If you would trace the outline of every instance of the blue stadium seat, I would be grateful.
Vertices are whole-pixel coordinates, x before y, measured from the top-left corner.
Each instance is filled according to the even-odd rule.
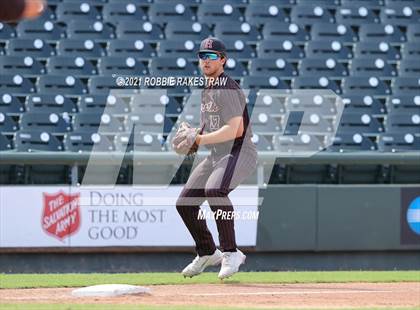
[[[50,94],[52,95],[35,94],[37,95],[31,95],[27,97],[26,106],[26,112],[48,113],[52,113],[61,114],[65,113],[70,114],[77,113],[77,109],[74,103],[71,99],[60,94],[58,95]]]
[[[240,62],[232,58],[228,58],[225,66],[224,71],[230,76],[235,79],[239,79],[244,76],[248,75],[248,71],[246,67]]]
[[[88,1],[84,1],[82,2],[66,2],[58,3],[56,10],[57,19],[65,23],[75,20],[82,21],[95,21],[101,19],[101,15],[99,11]]]
[[[397,113],[393,113],[388,115],[386,119],[386,128],[387,132],[413,133],[420,136],[420,114]]]
[[[261,135],[273,135],[282,131],[282,129],[281,125],[275,118],[268,114],[263,112],[253,112],[251,116],[251,120],[250,121],[252,125],[253,132],[257,133]]]
[[[108,56],[102,57],[98,60],[98,68],[99,74],[104,75],[110,75],[114,74],[123,75],[131,75],[133,76],[146,75],[148,72],[147,68],[144,63],[132,57]]]
[[[375,58],[381,58],[385,60],[395,61],[401,59],[401,55],[398,49],[394,46],[384,41],[380,42],[359,42],[355,44],[354,51],[356,59],[361,58],[368,58],[366,57]]]
[[[12,75],[7,75],[1,74],[0,77],[0,92],[4,92],[11,93],[16,95],[21,94],[25,94],[34,93],[36,89],[35,86],[31,80],[18,74]]]
[[[26,77],[35,77],[46,73],[46,71],[43,64],[39,61],[30,56],[0,56],[0,70],[2,74],[20,74]]]
[[[173,1],[175,2],[157,3],[153,4],[150,8],[148,14],[149,20],[154,23],[162,25],[170,21],[195,21],[196,17],[192,9],[188,6],[184,4]]]
[[[385,60],[381,58],[356,58],[352,60],[350,67],[350,74],[354,76],[368,76],[366,77],[375,76],[380,77],[384,79],[388,78],[389,79],[398,75],[396,68]]]
[[[324,148],[324,144],[321,137],[314,135],[306,133],[302,134],[290,136],[286,135],[274,135],[273,140],[274,149],[283,152],[299,152],[320,151]]]
[[[399,4],[397,5],[390,5],[382,8],[380,14],[381,21],[386,24],[405,26],[412,24],[420,23],[420,15],[418,11],[410,6],[405,4]]]
[[[14,28],[10,25],[9,24],[0,22],[0,42],[4,41],[8,41],[8,40],[16,37],[16,33]]]
[[[156,56],[156,52],[150,43],[145,42],[141,40],[132,39],[130,40],[122,40],[116,39],[114,40],[110,40],[108,44],[107,51],[108,55],[111,56],[129,57],[133,57],[140,60],[148,60],[151,58]]]
[[[224,3],[212,3],[206,4],[202,4],[198,7],[197,16],[199,22],[209,24],[209,25],[214,24],[225,21],[244,21],[244,18],[239,8],[235,7],[230,4]]]
[[[170,21],[166,24],[165,31],[165,35],[168,40],[184,40],[182,41],[191,40],[195,42],[195,43],[199,43],[204,38],[211,36],[212,32],[208,25],[204,23],[195,22],[187,21],[178,21],[174,22]]]
[[[307,5],[297,5],[293,7],[290,14],[291,21],[302,26],[310,26],[315,23],[334,23],[335,21],[334,16],[326,9],[325,9],[320,5],[315,5],[309,4]]]
[[[0,112],[0,132],[4,133],[5,134],[11,134],[18,130],[19,128],[18,124],[14,118],[13,117],[2,112]]]
[[[114,116],[121,116],[126,114],[130,112],[129,105],[121,98],[117,96],[111,95],[85,95],[79,97],[78,102],[78,109],[80,113],[85,113],[89,114],[94,113],[101,115],[105,112]]]
[[[178,40],[173,39],[167,40],[162,41],[158,44],[157,53],[159,57],[181,57],[185,58],[189,60],[197,60],[197,53],[199,49],[199,44],[191,40]]]
[[[402,49],[401,47],[403,59],[407,60],[408,59],[418,59],[419,56],[420,58],[420,43],[410,42],[406,42],[408,43],[403,44]]]
[[[270,139],[266,136],[260,133],[256,133],[255,130],[251,139],[254,144],[255,144],[258,151],[271,151],[274,149],[272,141],[272,139]]]
[[[417,43],[420,38],[420,23],[415,23],[417,24],[411,24],[407,26],[406,34],[407,38],[407,41]]]
[[[337,115],[336,100],[335,98],[329,98],[326,96],[320,95],[316,92],[301,93],[297,92],[298,93],[291,94],[286,97],[284,107],[286,111],[305,111],[309,115],[313,114],[322,115],[322,117],[333,117]],[[316,121],[318,119],[314,116]]]
[[[0,112],[1,112],[8,115],[19,115],[25,111],[25,110],[24,106],[19,98],[10,93],[4,92],[0,92]]]
[[[116,32],[117,38],[122,39],[130,39],[141,40],[145,42],[156,43],[163,39],[164,39],[164,34],[161,28],[158,24],[154,24],[147,21],[142,23],[135,21],[122,21],[117,25]]]
[[[180,57],[179,58],[171,57],[162,57],[158,58],[153,58],[150,63],[150,73],[155,76],[189,76],[198,74],[198,68],[184,58]]]
[[[29,132],[32,131],[43,131],[55,134],[63,134],[72,130],[70,119],[66,118],[56,113],[47,113],[31,112],[27,112],[21,115],[19,126],[21,130]]]
[[[339,78],[344,77],[348,75],[348,71],[346,66],[342,63],[338,62],[333,58],[323,58],[319,57],[315,58],[308,58],[310,57],[300,60],[299,75],[305,77],[315,77],[322,76],[330,78]]]
[[[214,35],[224,41],[229,39],[236,40],[241,40],[247,43],[251,43],[256,44],[262,37],[257,27],[246,22],[235,22],[225,21],[216,24],[214,30]]]
[[[116,82],[117,82],[116,77],[108,76],[94,76],[89,78],[88,86],[89,90],[89,94],[94,95],[108,95],[112,89],[137,89],[140,87],[137,85],[134,84],[136,83],[120,86],[118,86]]]
[[[420,114],[420,95],[411,94],[413,95],[400,94],[402,95],[398,95],[388,96],[387,99],[387,106],[389,113],[396,112],[398,112],[410,114],[416,114],[414,113]]]
[[[353,58],[353,52],[351,48],[345,45],[339,41],[321,40],[317,41],[313,40],[308,42],[306,46],[306,53],[305,51],[307,57],[316,58],[326,58],[328,57],[333,58],[336,60],[347,60]]]
[[[134,128],[135,131],[142,131],[150,133],[161,134],[169,134],[174,124],[174,122],[168,116],[164,114],[164,111],[152,112],[146,111],[141,114],[141,116],[137,115],[131,115],[126,119],[125,124],[126,128]]]
[[[311,36],[312,40],[323,40],[336,41],[344,43],[352,43],[358,41],[358,37],[356,32],[349,26],[341,24],[336,24],[332,25],[331,23],[317,23],[312,24],[311,31]]]
[[[103,9],[102,15],[105,22],[111,23],[115,25],[122,21],[146,21],[148,16],[144,9],[135,1],[117,1],[119,2],[114,2],[106,4]]]
[[[415,78],[416,77],[420,77],[420,66],[419,62],[415,61],[414,62],[412,57],[411,59],[404,59],[400,61],[399,66],[399,76],[406,77],[411,77]]]
[[[89,152],[93,151],[98,152],[107,152],[114,151],[114,146],[111,139],[106,135],[101,134],[97,133],[79,132],[74,132],[65,134],[63,141],[64,147],[66,151],[76,152],[80,153],[85,152]]]
[[[377,149],[376,144],[370,139],[359,133],[342,133],[336,135],[332,137],[330,143],[332,144],[326,149],[329,151],[335,152],[358,151],[373,151]]]
[[[326,117],[324,118],[322,114],[315,110],[310,111],[305,111],[306,113],[302,114],[301,111],[291,111],[284,116],[281,120],[281,124],[284,129],[284,135],[292,136],[301,133],[321,135],[325,135],[331,133],[333,129],[332,122],[331,118],[327,119]]]
[[[87,59],[95,59],[105,55],[105,49],[97,42],[93,40],[89,39],[63,39],[57,42],[57,55],[62,56],[83,57]]]
[[[408,77],[399,77],[394,79],[392,86],[393,92],[393,94],[398,95],[418,95],[420,92],[420,78]]]
[[[48,20],[45,21],[41,20],[25,20],[18,23],[16,30],[19,38],[32,39],[36,38],[48,41],[53,42],[65,37],[65,27],[54,21]]]
[[[144,132],[139,132],[135,131],[135,137],[134,134],[119,134],[115,136],[115,145],[117,151],[126,152],[140,151],[141,152],[156,152],[165,151],[163,144],[163,139],[161,134],[152,133]]]
[[[283,41],[277,40],[266,40],[260,41],[257,45],[257,53],[260,58],[283,58],[289,60],[295,60],[304,58],[305,54],[303,49],[299,46],[292,43],[292,41],[287,40]]]
[[[89,76],[98,74],[96,67],[89,60],[79,56],[53,56],[48,59],[47,66],[48,73],[54,75],[71,75],[80,78],[88,78]]]
[[[330,79],[325,76],[315,76],[311,77],[307,76],[301,76],[294,78],[292,84],[292,88],[301,89],[330,89],[334,92],[338,94],[341,94],[341,90],[340,86],[337,82],[332,79]]]
[[[382,96],[386,96],[391,94],[391,90],[388,84],[378,78],[373,76],[369,77],[361,77],[351,76],[344,79],[342,83],[343,94],[348,95],[361,95]]]
[[[343,113],[338,128],[337,132],[341,134],[342,133],[358,133],[368,135],[376,135],[380,133],[385,132],[383,126],[377,118],[375,118],[368,114],[353,113],[349,112],[350,113]]]
[[[38,91],[45,94],[52,94],[63,93],[67,95],[81,95],[87,93],[88,89],[81,79],[70,75],[69,76],[61,75],[45,75],[40,77],[37,84]]]
[[[0,152],[4,151],[8,151],[13,149],[13,145],[12,140],[5,135],[1,133],[0,134]]]
[[[55,55],[55,49],[48,43],[41,39],[12,39],[8,41],[7,54],[13,56],[30,56],[39,60],[42,59],[42,60],[46,59],[51,56]]]
[[[361,24],[359,30],[359,35],[360,41],[373,42],[401,43],[406,41],[406,37],[402,30],[398,26],[394,26],[389,24]]]
[[[269,39],[284,40],[289,40],[293,42],[297,42],[302,43],[310,40],[310,35],[308,31],[304,27],[300,27],[300,26],[294,23],[289,23],[273,21],[263,25],[262,34],[265,40]]]
[[[67,37],[71,39],[86,40],[94,40],[98,42],[102,42],[106,43],[110,39],[116,38],[112,27],[109,25],[100,21],[78,20],[72,20],[68,23],[67,30]]]
[[[412,151],[416,151],[416,152],[420,151],[420,136],[416,136],[411,133],[387,133],[389,132],[379,135],[378,140],[378,147],[381,152],[391,152]]]
[[[332,9],[336,9],[336,7],[340,5],[340,0],[296,0],[296,3],[299,5],[316,5],[321,6],[324,8]]]
[[[265,25],[272,22],[284,22],[282,23],[290,22],[290,18],[282,6],[278,4],[263,2],[265,3],[252,3],[247,6],[245,13],[245,18],[247,22],[253,25]]]
[[[370,9],[374,9],[378,10],[382,7],[384,6],[384,0],[341,0],[341,6],[352,6],[350,5],[357,6],[362,6],[366,7]]]
[[[101,134],[107,133],[108,134],[116,134],[124,131],[124,126],[123,121],[118,118],[108,114],[86,113],[79,113],[74,116],[73,121],[73,131],[81,133],[96,133],[100,129]]]
[[[241,81],[242,88],[247,89],[290,89],[290,85],[285,82],[279,78],[275,76],[267,76],[263,75],[257,76],[258,75],[254,75],[250,76],[247,76],[242,78],[242,83]]]
[[[15,149],[20,152],[48,151],[56,152],[59,151],[63,151],[63,147],[61,141],[56,137],[45,131],[33,130],[28,131],[20,131],[16,133],[14,140]]]
[[[256,53],[252,46],[240,40],[227,40],[223,43],[225,43],[226,50],[229,57],[239,61],[240,60],[248,60],[256,57]]]
[[[335,18],[337,23],[352,26],[359,26],[362,24],[375,23],[379,23],[380,20],[378,16],[375,11],[369,8],[364,5],[358,5],[353,4],[349,5],[342,5],[337,9]]]
[[[261,59],[257,58],[250,61],[250,75],[255,75],[259,76],[263,75],[270,76],[278,75],[280,78],[284,79],[291,78],[297,75],[298,71],[294,64],[291,63],[282,58],[267,58]]]
[[[386,114],[386,109],[382,102],[378,99],[373,97],[370,95],[360,95],[354,94],[356,95],[344,95],[341,97],[344,104],[345,113],[352,113],[367,114],[377,116]]]

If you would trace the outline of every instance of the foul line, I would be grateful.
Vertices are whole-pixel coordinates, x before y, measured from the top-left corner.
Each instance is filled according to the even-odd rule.
[[[187,294],[181,294],[187,296],[222,296],[245,295],[290,295],[313,294],[333,294],[342,293],[346,294],[359,293],[386,293],[397,292],[390,290],[328,290],[324,291],[293,291],[287,292],[285,291],[281,292],[277,291],[269,292],[255,292],[233,293],[209,293]]]

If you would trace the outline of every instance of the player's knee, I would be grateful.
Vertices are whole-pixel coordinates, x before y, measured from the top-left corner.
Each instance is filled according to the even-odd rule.
[[[221,188],[206,188],[205,191],[205,195],[207,198],[218,197],[226,197],[228,193],[227,192],[227,191]]]

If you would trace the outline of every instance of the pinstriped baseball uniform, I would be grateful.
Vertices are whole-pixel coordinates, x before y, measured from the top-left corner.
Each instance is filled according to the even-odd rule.
[[[201,125],[203,133],[209,133],[217,130],[227,123],[232,117],[243,116],[244,131],[242,136],[230,141],[204,146],[212,152],[194,168],[177,201],[176,206],[179,213],[192,236],[196,244],[196,251],[199,256],[212,254],[216,248],[213,238],[207,227],[205,219],[198,219],[200,206],[206,199],[214,213],[219,209],[226,211],[233,211],[233,207],[228,195],[233,190],[255,170],[257,161],[257,149],[251,140],[252,132],[244,94],[237,83],[223,72],[219,77],[227,80],[226,84],[204,89],[202,93],[201,112]],[[236,251],[236,245],[234,225],[234,219],[223,219],[215,217],[219,238],[219,242],[222,251]]]

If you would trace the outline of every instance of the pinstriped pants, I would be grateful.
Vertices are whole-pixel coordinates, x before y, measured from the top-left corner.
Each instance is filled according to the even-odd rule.
[[[176,208],[193,238],[196,244],[196,251],[199,256],[212,254],[216,250],[216,246],[209,230],[206,224],[206,220],[198,218],[200,206],[206,199],[212,211],[215,212],[220,209],[223,211],[233,211],[233,207],[228,195],[236,187],[244,180],[253,173],[257,165],[257,153],[251,150],[244,148],[239,152],[232,152],[220,158],[216,158],[212,155],[208,156],[195,167],[176,202]],[[222,251],[235,251],[237,247],[235,237],[234,222],[233,218],[229,219],[215,217],[219,238],[220,247]]]

